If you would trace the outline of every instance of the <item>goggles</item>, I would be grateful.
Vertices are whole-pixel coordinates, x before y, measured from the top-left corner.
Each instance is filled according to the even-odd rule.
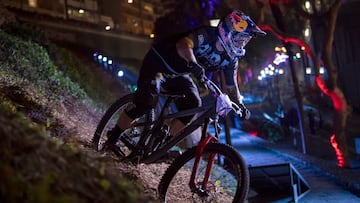
[[[235,46],[237,48],[244,48],[248,42],[252,39],[252,36],[249,35],[244,33],[238,32],[234,32],[232,33],[231,34],[230,39],[234,47]]]

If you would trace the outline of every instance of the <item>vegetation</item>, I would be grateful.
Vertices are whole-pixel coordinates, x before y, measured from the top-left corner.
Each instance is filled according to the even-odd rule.
[[[2,140],[0,144],[1,157],[0,172],[2,174],[0,178],[0,198],[5,202],[32,202],[36,203],[49,202],[114,202],[133,202],[146,201],[140,196],[141,186],[130,178],[123,175],[115,175],[110,173],[105,167],[104,160],[92,158],[85,153],[78,150],[76,146],[64,144],[58,139],[50,139],[44,126],[35,124],[23,114],[16,111],[16,107],[10,103],[2,101],[0,108],[0,132]]]
[[[103,88],[105,84],[91,71],[89,71],[90,67],[82,61],[75,55],[64,48],[58,47],[49,41],[45,32],[34,25],[22,24],[15,22],[2,25],[1,38],[6,39],[0,43],[3,50],[0,60],[7,59],[6,63],[8,63],[7,67],[11,70],[19,71],[20,76],[30,81],[39,85],[43,88],[45,86],[40,83],[48,83],[51,87],[47,90],[56,94],[64,90],[69,90],[77,99],[84,99],[87,95],[97,104],[105,103],[105,104],[116,99],[113,93]],[[13,47],[13,44],[17,44],[17,47]],[[13,67],[19,63],[18,67]],[[50,81],[46,81],[49,76]]]
[[[64,110],[66,105],[77,109],[85,106],[96,110],[95,106],[101,106],[100,98],[106,99],[113,96],[110,92],[104,91],[100,82],[96,83],[96,77],[85,71],[87,67],[74,57],[70,52],[59,48],[45,40],[46,36],[34,30],[27,27],[3,25],[0,31],[0,130],[1,137],[0,150],[0,199],[4,202],[107,202],[156,202],[155,198],[144,195],[143,188],[139,181],[130,175],[124,173],[120,174],[111,167],[113,161],[96,155],[93,151],[80,150],[78,144],[69,142],[64,138],[69,138],[75,132],[59,120],[59,115],[65,114]],[[33,38],[29,36],[36,36],[39,38]]]

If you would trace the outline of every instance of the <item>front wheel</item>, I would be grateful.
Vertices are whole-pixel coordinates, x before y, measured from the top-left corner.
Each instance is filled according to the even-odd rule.
[[[248,168],[244,160],[234,148],[228,145],[220,143],[209,143],[204,149],[195,181],[195,185],[202,185],[205,172],[210,155],[215,155],[215,158],[211,173],[205,188],[200,191],[190,191],[189,183],[196,154],[196,147],[190,149],[173,161],[163,176],[158,187],[160,197],[163,201],[168,203],[179,202],[211,202],[234,203],[245,202],[249,188],[249,173]]]

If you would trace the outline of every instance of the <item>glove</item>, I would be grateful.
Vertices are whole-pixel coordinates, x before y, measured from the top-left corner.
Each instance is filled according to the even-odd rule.
[[[239,105],[241,112],[239,115],[241,119],[245,119],[248,120],[250,118],[251,114],[251,112],[246,108],[244,104],[241,104]]]
[[[188,66],[189,70],[190,73],[201,82],[203,82],[205,77],[206,77],[205,75],[205,71],[203,67],[197,63],[192,61],[190,62],[189,62],[187,66]]]

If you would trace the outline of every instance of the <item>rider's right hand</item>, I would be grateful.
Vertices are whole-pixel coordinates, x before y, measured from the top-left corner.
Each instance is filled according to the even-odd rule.
[[[251,112],[246,108],[244,104],[240,104],[239,107],[241,111],[241,113],[239,115],[241,119],[245,119],[248,120],[250,118],[251,114]]]

